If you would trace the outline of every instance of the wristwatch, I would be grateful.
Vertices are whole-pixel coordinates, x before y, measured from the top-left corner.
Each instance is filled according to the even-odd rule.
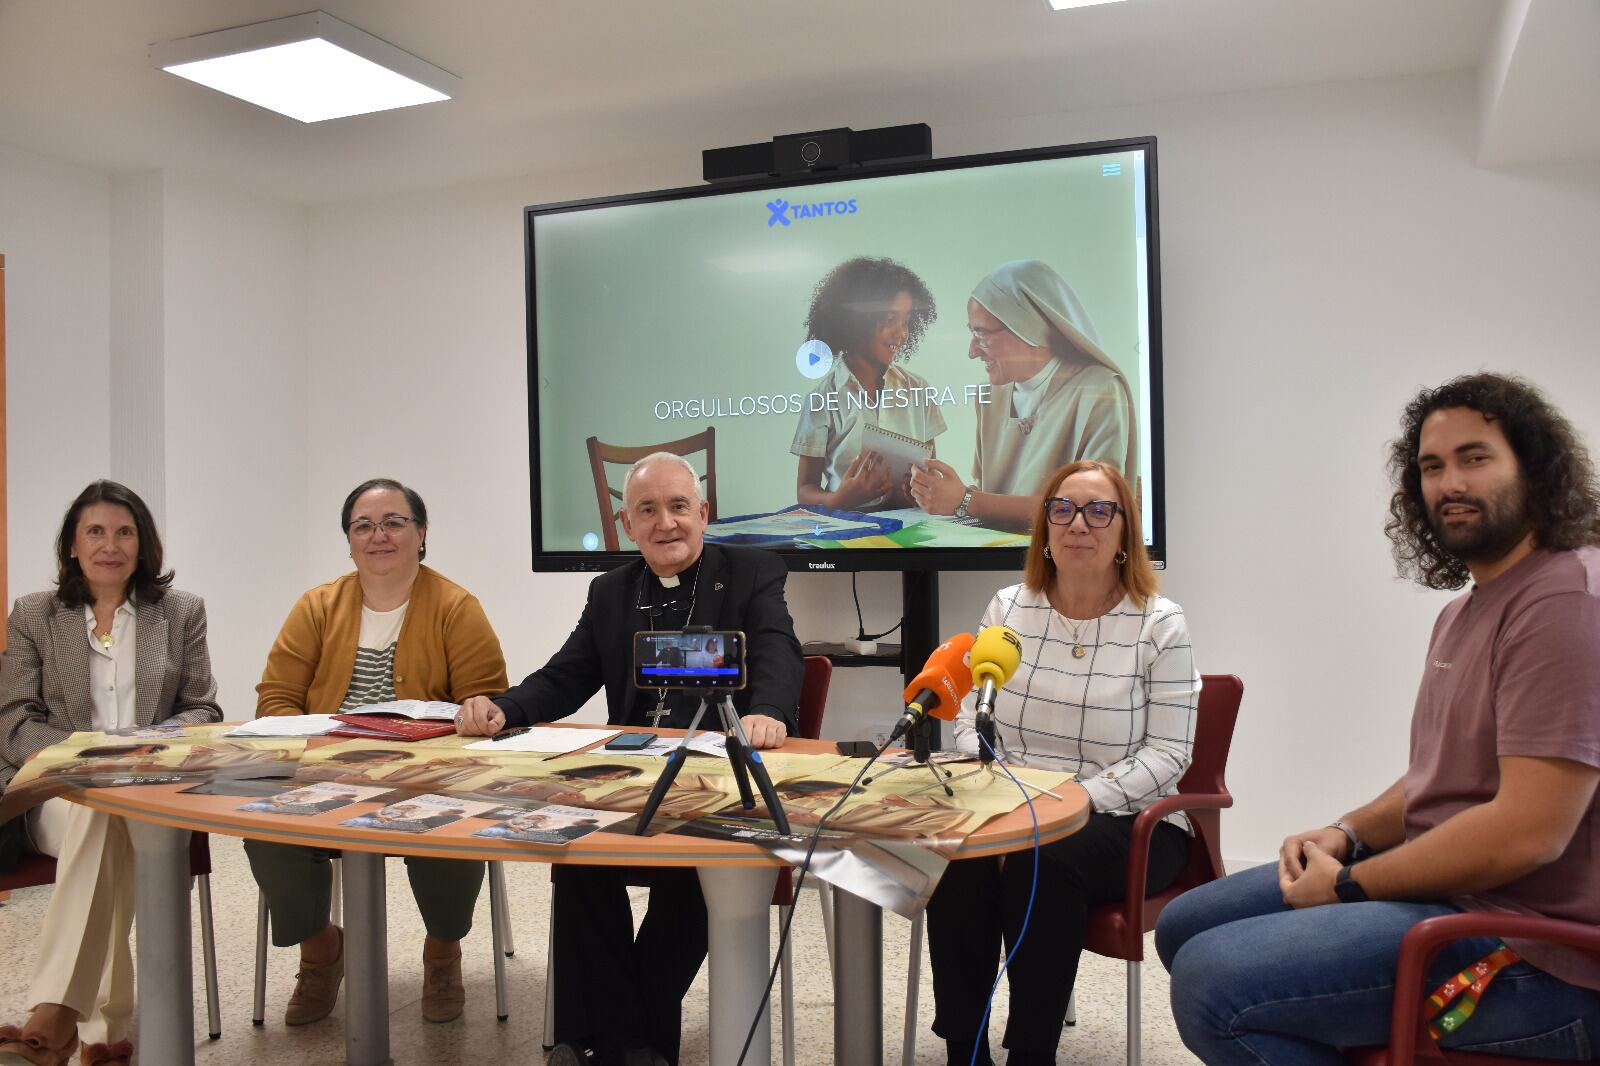
[[[1334,889],[1336,895],[1341,903],[1356,903],[1369,901],[1369,897],[1359,883],[1353,879],[1352,874],[1353,864],[1342,867],[1336,878]]]
[[[959,504],[953,513],[953,517],[960,519],[964,519],[968,517],[968,508],[974,495],[975,489],[972,487],[967,487]]]

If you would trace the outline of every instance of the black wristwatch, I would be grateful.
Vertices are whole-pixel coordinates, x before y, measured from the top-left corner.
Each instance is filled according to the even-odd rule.
[[[1336,895],[1341,903],[1353,903],[1366,902],[1370,899],[1358,881],[1353,879],[1352,874],[1353,864],[1342,867],[1336,878],[1334,889]]]

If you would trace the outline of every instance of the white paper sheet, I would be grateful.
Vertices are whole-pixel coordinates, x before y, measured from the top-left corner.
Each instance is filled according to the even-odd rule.
[[[306,714],[263,717],[241,724],[223,735],[228,737],[249,738],[313,737],[325,735],[344,724],[334,720],[330,714]]]
[[[596,730],[561,727],[532,727],[521,733],[502,739],[488,739],[465,745],[468,750],[531,752],[554,754],[565,754],[620,734],[621,730]]]

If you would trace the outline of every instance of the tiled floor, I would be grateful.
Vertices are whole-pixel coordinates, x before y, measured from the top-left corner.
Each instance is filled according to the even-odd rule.
[[[453,1024],[429,1025],[419,1015],[421,926],[397,860],[390,861],[388,875],[391,1026],[391,1047],[396,1066],[492,1062],[541,1064],[549,870],[537,864],[506,865],[517,953],[507,964],[512,1013],[505,1023],[495,1021],[487,888],[480,899],[476,925],[465,946],[466,1014]],[[281,1024],[283,1006],[293,982],[294,952],[274,950],[269,961],[267,1022],[261,1029],[250,1025],[256,891],[238,840],[213,836],[213,889],[218,943],[223,1031],[220,1041],[206,1041],[197,916],[195,930],[197,1063],[206,1064],[252,1063],[303,1066],[343,1063],[343,1001],[328,1021],[295,1030]],[[1124,1060],[1124,964],[1090,955],[1082,962],[1078,998],[1078,1024],[1063,1036],[1058,1062],[1116,1065]],[[817,898],[805,892],[795,922],[797,992],[796,1063],[832,1064],[831,990]],[[0,908],[0,1021],[21,1022],[34,955],[34,939],[48,896],[47,888],[19,892]],[[884,1041],[886,1065],[901,1061],[909,923],[891,914],[884,917]],[[1198,1062],[1179,1044],[1166,1007],[1166,977],[1158,963],[1144,966],[1144,1061],[1151,1066],[1174,1066]],[[686,1000],[683,1059],[686,1066],[707,1060],[705,971]],[[921,1065],[944,1062],[943,1046],[928,1028],[932,1017],[931,982],[924,955],[915,1061]],[[1006,1010],[1006,992],[1002,984],[991,1029],[997,1050]],[[781,1062],[782,1032],[774,990],[774,1063]]]

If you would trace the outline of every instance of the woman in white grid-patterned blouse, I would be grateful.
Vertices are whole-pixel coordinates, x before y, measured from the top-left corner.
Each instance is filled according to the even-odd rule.
[[[1082,460],[1053,473],[1045,487],[1021,584],[999,591],[984,613],[983,625],[1007,625],[1022,639],[1022,663],[996,700],[997,753],[1013,764],[1076,772],[1094,807],[1083,830],[1040,849],[1037,895],[1024,939],[1008,970],[1012,1005],[1004,1039],[1010,1066],[1053,1063],[1086,934],[1088,907],[1122,899],[1133,815],[1173,791],[1190,762],[1199,679],[1182,608],[1157,594],[1157,580],[1143,545],[1138,513],[1125,479],[1110,465]],[[993,857],[951,863],[927,908],[936,1011],[934,1031],[946,1040],[950,1064],[990,1063],[987,1035],[978,1031],[1003,946],[1009,951],[1025,918],[1035,868],[1031,854],[1023,852],[1003,863]],[[1179,817],[1160,825],[1151,840],[1148,891],[1159,891],[1175,880],[1187,857],[1189,828]],[[976,751],[975,701],[969,697],[956,722],[958,744]]]

